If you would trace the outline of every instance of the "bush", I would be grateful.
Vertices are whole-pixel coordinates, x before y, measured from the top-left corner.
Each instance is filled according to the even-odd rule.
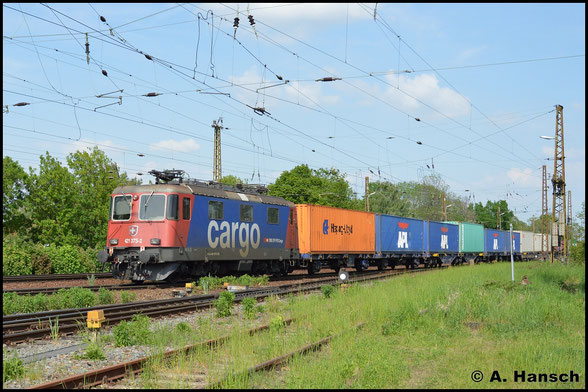
[[[68,289],[66,293],[67,305],[72,308],[82,308],[94,306],[96,301],[96,297],[93,291],[89,289],[80,287],[73,287]]]
[[[31,263],[32,273],[36,275],[49,274],[51,273],[52,261],[49,253],[47,249],[43,244],[35,243],[30,246],[31,258]]]
[[[152,335],[150,329],[150,325],[151,323],[149,317],[143,315],[135,314],[130,322],[122,321],[112,329],[115,345],[120,347],[121,346],[142,345],[149,344],[152,340]]]
[[[87,346],[84,354],[78,355],[73,356],[78,359],[99,360],[105,360],[106,358],[101,346],[98,342],[90,342]]]
[[[31,254],[27,249],[27,243],[21,240],[15,235],[10,235],[3,238],[3,276],[13,275],[28,275],[32,274]]]
[[[3,382],[16,379],[20,377],[24,376],[25,373],[23,361],[15,354],[10,357],[6,351],[4,351],[3,356]]]
[[[285,324],[282,315],[277,315],[279,316],[276,316],[270,320],[269,327],[270,331],[277,332],[282,331],[284,328]]]
[[[192,329],[188,323],[186,322],[181,322],[177,324],[174,329],[175,329],[176,333],[180,333],[179,334],[190,332]]]
[[[220,295],[218,299],[214,301],[214,305],[217,311],[217,317],[225,317],[231,315],[231,311],[235,296],[235,294],[231,292],[227,291],[223,291]]]
[[[103,264],[98,261],[98,253],[103,250],[103,246],[98,246],[93,248],[91,247],[86,248],[85,250],[80,248],[81,264],[82,264],[83,272],[97,272],[102,270]]]
[[[142,345],[150,343],[152,339],[152,335],[150,330],[151,322],[149,317],[144,315],[139,314],[135,314],[132,319],[131,322],[133,328],[134,344]]]
[[[132,302],[136,299],[136,294],[135,292],[121,291],[120,295],[121,301],[122,304]]]
[[[68,307],[67,294],[67,289],[62,288],[58,290],[58,292],[48,296],[48,308],[51,310],[64,309]]]
[[[114,339],[115,345],[118,347],[124,346],[128,346],[132,345],[132,333],[131,326],[129,322],[123,320],[116,325],[112,328],[112,332]]]
[[[241,301],[241,304],[243,308],[243,313],[245,318],[247,319],[251,319],[255,318],[256,314],[256,306],[257,302],[254,298],[250,297],[247,297]]]
[[[222,278],[211,276],[205,276],[198,279],[198,286],[200,290],[205,290],[203,291],[211,290],[217,288],[222,287],[223,283],[229,278],[235,278],[233,277],[226,277]]]
[[[49,310],[49,307],[48,296],[42,293],[41,293],[32,297],[32,306],[34,310],[32,311],[37,312],[45,311]]]
[[[9,292],[10,293],[3,293],[3,315],[18,313],[18,294]]]
[[[326,298],[330,298],[333,294],[335,289],[334,286],[330,285],[326,285],[321,287],[321,290],[323,294]]]
[[[60,274],[69,274],[86,272],[83,267],[82,262],[81,249],[72,245],[64,245],[57,248],[56,258],[52,260],[52,265],[53,273]]]
[[[98,292],[98,296],[97,303],[102,305],[115,303],[115,298],[113,293],[103,287],[100,287]]]

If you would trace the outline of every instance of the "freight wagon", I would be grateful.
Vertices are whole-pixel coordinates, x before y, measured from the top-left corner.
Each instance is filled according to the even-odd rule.
[[[542,233],[533,233],[533,249],[534,253],[539,254],[544,258],[548,254],[550,254],[551,236],[547,234],[544,237]],[[545,239],[546,243],[545,245],[543,241]]]
[[[307,268],[309,273],[316,273],[323,267],[329,267],[338,272],[341,267],[354,267],[359,271],[367,269],[370,261],[376,250],[376,225],[374,213],[325,206],[305,204],[297,204],[296,209],[298,224],[298,236],[300,257],[299,266],[303,268]]]
[[[419,264],[424,263],[427,257],[427,238],[426,221],[418,219],[382,214],[375,214],[376,230],[375,234],[376,238],[376,252],[378,260],[376,262],[379,268],[386,263],[394,269],[396,265],[403,264],[408,268],[417,268]]]
[[[427,257],[430,261],[429,266],[439,266],[443,263],[452,265],[463,264],[465,259],[459,255],[459,225],[443,222],[427,221],[428,237]]]
[[[476,263],[484,261],[484,236],[485,230],[483,225],[474,223],[450,221],[446,223],[458,224],[459,228],[459,256],[464,262],[468,263],[472,261]]]

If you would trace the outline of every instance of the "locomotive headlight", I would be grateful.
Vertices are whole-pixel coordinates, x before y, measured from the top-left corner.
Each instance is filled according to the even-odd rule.
[[[150,240],[150,244],[153,245],[160,245],[161,242],[159,238],[153,238]]]
[[[110,239],[109,241],[110,245],[118,245],[118,239]]]

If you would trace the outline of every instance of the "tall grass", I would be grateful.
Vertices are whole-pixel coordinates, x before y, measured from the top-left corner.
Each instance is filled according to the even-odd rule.
[[[338,287],[327,297],[323,295],[299,296],[282,302],[272,297],[268,311],[255,322],[272,323],[274,327],[252,336],[244,332],[251,327],[238,314],[222,319],[207,319],[172,335],[181,337],[181,343],[229,334],[232,338],[216,349],[200,349],[170,364],[156,359],[149,365],[139,385],[146,387],[161,385],[170,374],[177,374],[169,388],[194,387],[180,375],[203,372],[211,383],[232,374],[220,387],[227,388],[493,388],[585,388],[585,287],[584,266],[549,265],[536,262],[516,264],[516,282],[510,282],[510,264],[467,266],[406,276],[362,286],[354,284],[344,289]],[[248,368],[331,335],[338,335],[318,352],[295,357],[280,371],[249,375],[242,373]],[[572,370],[580,375],[580,383],[513,383],[513,370],[537,373],[566,373]],[[507,383],[488,382],[493,370],[498,370]],[[481,383],[473,382],[470,374],[475,370],[481,370],[485,376]],[[279,320],[293,317],[297,320],[289,326],[278,326]],[[532,284],[520,285],[523,274]],[[360,322],[366,323],[361,330],[351,329]]]

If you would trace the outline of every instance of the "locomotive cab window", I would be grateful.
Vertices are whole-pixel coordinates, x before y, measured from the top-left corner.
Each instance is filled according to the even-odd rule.
[[[167,209],[167,219],[170,220],[178,220],[179,208],[179,196],[177,195],[170,194],[169,196],[168,194]]]
[[[114,199],[113,216],[112,220],[130,220],[131,214],[131,208],[132,198],[129,194],[124,196],[115,196]]]
[[[252,222],[253,220],[253,206],[249,205],[240,205],[240,220],[244,222]]]
[[[209,219],[222,220],[224,215],[224,204],[223,202],[213,201],[209,201],[208,206],[208,217]]]
[[[279,222],[279,212],[278,208],[276,208],[268,207],[267,214],[267,223],[270,224],[278,224]]]
[[[190,218],[190,198],[183,198],[183,219],[185,220],[189,220]]]
[[[144,220],[163,220],[165,216],[165,195],[154,195],[153,192],[149,194],[145,194],[141,195],[140,200],[139,219]]]

